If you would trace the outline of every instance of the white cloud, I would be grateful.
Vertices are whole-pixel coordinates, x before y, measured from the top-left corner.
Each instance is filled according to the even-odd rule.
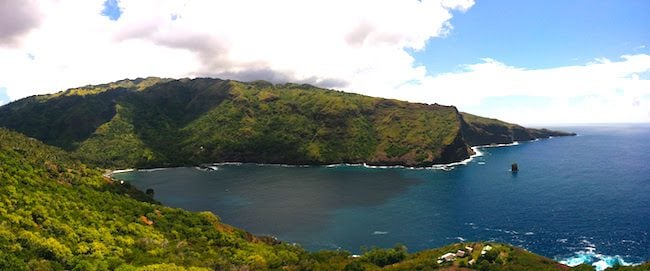
[[[0,45],[12,46],[20,42],[20,39],[33,28],[40,24],[40,10],[36,1],[32,0],[2,0],[0,3]]]
[[[413,59],[404,49],[423,49],[427,40],[444,34],[450,29],[451,10],[465,11],[473,5],[473,0],[429,0],[345,1],[341,0],[315,1],[284,0],[276,1],[250,0],[235,1],[181,0],[119,0],[122,13],[117,22],[101,15],[104,0],[41,0],[31,10],[41,10],[40,25],[23,36],[18,47],[0,47],[0,56],[3,60],[0,70],[0,86],[5,86],[13,99],[37,93],[50,92],[81,85],[150,75],[175,77],[212,76],[244,80],[264,79],[274,81],[291,81],[312,83],[327,87],[349,88],[353,86],[370,92],[375,88],[390,89],[424,73],[424,67],[413,67]]]
[[[106,17],[100,15],[103,5],[103,0],[46,0],[38,2],[38,9],[42,11],[41,24],[22,37],[18,46],[0,46],[0,83],[0,87],[6,87],[8,94],[13,100],[35,94],[59,91],[67,88],[118,80],[123,78],[153,75],[175,77],[187,76],[198,67],[195,55],[190,51],[165,47],[146,40],[131,40],[119,42],[113,41],[113,35],[119,28]]]
[[[432,76],[426,76],[418,83],[406,85],[394,93],[393,97],[414,101],[434,102],[457,105],[461,110],[477,110],[482,114],[520,123],[553,123],[612,122],[650,122],[650,80],[640,79],[640,75],[650,71],[650,55],[623,55],[620,60],[598,59],[584,65],[532,70],[510,66],[492,59],[484,59],[479,63],[465,66],[463,71]],[[489,97],[500,97],[505,101],[521,96],[546,97],[552,101],[550,105],[544,108],[527,108],[514,104],[508,107],[492,108],[484,104]]]
[[[263,1],[259,0],[226,1],[192,0],[119,0],[122,15],[115,22],[101,15],[104,0],[42,0],[22,2],[21,10],[32,11],[12,13],[17,27],[0,26],[6,42],[0,44],[0,87],[5,87],[10,98],[16,99],[34,94],[58,91],[66,88],[145,76],[178,77],[210,76],[243,80],[263,79],[278,82],[288,81],[308,83],[371,95],[403,99],[411,101],[457,105],[460,109],[520,122],[613,121],[649,121],[649,85],[642,73],[650,71],[650,56],[642,54],[623,56],[621,60],[598,59],[584,65],[535,70],[516,67],[487,58],[478,63],[467,65],[459,72],[428,76],[425,67],[416,65],[407,50],[423,50],[430,39],[447,35],[451,29],[452,11],[466,12],[474,4],[473,0],[300,1],[296,0]],[[512,108],[491,108],[484,106],[488,97],[507,97],[512,96],[549,96],[553,103],[542,112],[524,108],[513,114]]]

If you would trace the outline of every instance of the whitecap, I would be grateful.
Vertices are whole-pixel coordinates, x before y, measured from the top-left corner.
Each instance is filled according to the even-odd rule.
[[[609,265],[606,261],[602,260],[595,262],[591,265],[595,268],[596,271],[604,270],[612,266]]]
[[[448,237],[445,239],[452,240],[458,240],[460,242],[464,242],[468,239],[466,239],[460,236],[456,236],[458,237]]]
[[[601,271],[607,268],[612,267],[616,265],[627,266],[636,265],[640,263],[634,263],[628,262],[622,257],[618,255],[612,256],[600,254],[595,252],[595,249],[588,249],[590,250],[577,252],[572,256],[564,259],[560,259],[559,262],[568,266],[573,267],[582,264],[589,264],[593,266],[597,271]]]
[[[390,232],[382,231],[375,231],[371,234],[376,235],[385,235],[389,233]]]

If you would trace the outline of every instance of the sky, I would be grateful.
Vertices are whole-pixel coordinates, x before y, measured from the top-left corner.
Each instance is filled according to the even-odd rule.
[[[593,123],[650,122],[650,0],[551,0],[541,1],[491,0],[395,0],[372,1],[314,0],[309,1],[289,0],[16,0],[0,0],[0,104],[37,94],[52,93],[74,87],[151,76],[177,78],[213,77],[246,81],[265,80],[277,83],[294,82],[374,96],[426,103],[453,105],[462,111],[526,125]]]

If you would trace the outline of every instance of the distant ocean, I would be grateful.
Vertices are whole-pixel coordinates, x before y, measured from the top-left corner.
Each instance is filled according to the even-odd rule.
[[[625,265],[650,261],[650,125],[604,125],[585,127],[562,127],[558,129],[579,133],[577,137],[561,137],[502,147],[480,148],[481,154],[464,165],[457,165],[452,170],[380,169],[360,166],[300,167],[249,165],[219,165],[217,171],[203,171],[192,168],[180,168],[152,171],[139,171],[114,174],[116,178],[126,180],[142,189],[153,188],[157,199],[168,205],[195,211],[211,210],[225,222],[258,234],[273,235],[284,241],[298,243],[309,250],[330,249],[344,249],[357,253],[364,247],[391,247],[398,242],[415,251],[461,241],[480,241],[506,242],[571,265],[589,262],[601,270],[616,263]],[[509,172],[513,161],[519,164],[519,173]]]

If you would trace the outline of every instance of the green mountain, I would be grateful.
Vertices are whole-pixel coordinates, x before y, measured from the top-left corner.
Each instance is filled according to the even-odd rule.
[[[473,153],[469,146],[504,143],[571,134],[547,130],[529,129],[516,125],[459,112],[455,107],[414,103],[365,96],[318,88],[308,85],[287,84],[275,85],[262,81],[248,83],[206,78],[176,80],[155,78],[120,81],[108,84],[71,89],[51,95],[32,96],[0,107],[0,125],[20,132],[71,152],[78,158],[89,164],[113,168],[171,166],[230,161],[268,163],[307,164],[362,163],[377,165],[427,166],[464,160]]]
[[[344,251],[308,252],[296,245],[283,243],[268,237],[259,237],[221,222],[218,217],[209,212],[196,213],[160,205],[148,196],[134,189],[127,183],[119,183],[103,175],[104,171],[89,167],[77,161],[66,152],[15,132],[0,128],[0,270],[141,270],[145,271],[164,270],[360,270],[570,270],[567,266],[509,245],[482,242],[454,244],[441,248],[411,253],[403,246],[385,249],[374,248],[366,251],[359,257]],[[466,256],[439,263],[440,256],[460,249],[467,252]],[[648,270],[650,264],[641,266],[621,268],[621,270]],[[592,270],[591,266],[579,266],[572,270]],[[493,248],[483,255],[479,253],[489,247]]]

